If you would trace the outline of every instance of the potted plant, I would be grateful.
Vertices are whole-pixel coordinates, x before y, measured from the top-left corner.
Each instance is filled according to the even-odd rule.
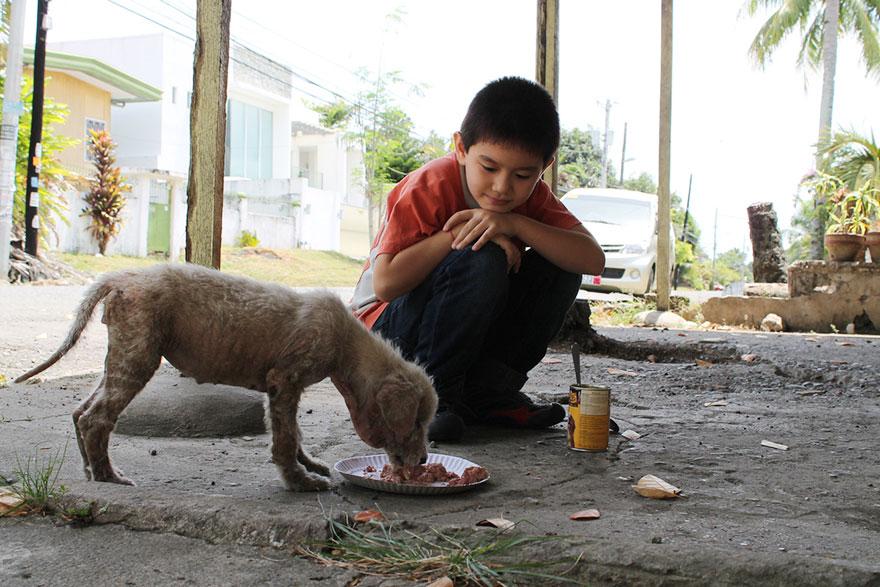
[[[873,263],[880,263],[880,147],[876,142],[872,132],[870,137],[863,136],[853,131],[835,133],[828,142],[820,149],[820,153],[828,160],[830,173],[841,181],[854,195],[843,208],[837,210],[841,220],[839,228],[852,227],[845,232],[859,232],[865,235],[865,240]],[[850,211],[863,217],[849,220]]]
[[[849,191],[842,187],[830,200],[831,208],[829,212],[830,223],[827,227],[824,241],[831,261],[848,262],[863,260],[866,243],[865,235],[870,225],[870,216],[876,208],[876,200],[871,193],[864,191]]]

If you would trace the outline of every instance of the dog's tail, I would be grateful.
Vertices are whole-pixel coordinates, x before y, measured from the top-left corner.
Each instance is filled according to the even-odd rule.
[[[87,291],[79,307],[73,324],[60,348],[53,353],[47,360],[16,379],[16,383],[22,382],[45,370],[54,364],[72,348],[78,341],[98,303],[111,292],[115,285],[115,280],[108,276],[94,283]]]

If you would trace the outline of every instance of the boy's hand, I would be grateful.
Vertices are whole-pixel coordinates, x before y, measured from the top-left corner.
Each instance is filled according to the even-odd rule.
[[[474,242],[472,249],[476,251],[499,235],[506,236],[513,236],[513,220],[510,214],[494,212],[482,209],[470,209],[457,212],[451,216],[444,226],[443,231],[453,231],[453,238],[452,249],[461,249]],[[452,229],[458,226],[457,230]]]
[[[490,239],[502,248],[506,255],[508,272],[518,273],[521,262],[521,250],[513,241],[510,237],[500,234]]]

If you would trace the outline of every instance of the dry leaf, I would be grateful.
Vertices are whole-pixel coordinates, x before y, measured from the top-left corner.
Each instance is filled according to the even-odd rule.
[[[762,440],[761,445],[766,447],[773,448],[778,450],[787,451],[789,447],[786,445],[781,444],[766,440]]]
[[[454,587],[454,583],[448,576],[444,576],[434,581],[427,585],[427,587]]]
[[[703,403],[704,407],[721,407],[726,406],[728,405],[728,401],[723,399],[719,400],[716,400]]]
[[[657,362],[657,357],[653,354],[649,354],[646,359],[647,359],[648,362],[655,363]]]
[[[587,510],[582,510],[572,514],[568,517],[572,520],[581,521],[598,519],[600,518],[600,514],[599,510],[595,509],[589,509]]]
[[[811,342],[815,342],[818,340],[814,337],[806,337],[805,336],[804,341]]]
[[[697,366],[702,367],[708,367],[713,365],[714,364],[710,361],[705,360],[701,359],[695,359],[695,362]]]
[[[757,355],[753,354],[745,354],[741,355],[741,360],[745,362],[749,362],[749,363],[757,361],[758,357]]]
[[[607,369],[607,372],[612,375],[638,376],[639,374],[636,372],[625,370],[614,368],[612,367]]]
[[[23,504],[23,501],[19,495],[7,490],[0,490],[0,516],[17,509]]]
[[[540,361],[544,364],[558,364],[562,362],[561,359],[552,357],[545,357]]]
[[[685,337],[688,335],[686,333],[680,332],[676,334],[678,335],[676,336]]]
[[[490,527],[497,528],[503,530],[507,530],[511,529],[515,527],[515,523],[510,521],[503,518],[493,518],[481,520],[475,524],[478,526]]]
[[[845,341],[841,341],[843,342],[838,342],[836,343],[840,346],[848,347],[851,346],[855,346],[855,344],[851,342]]]
[[[383,514],[376,510],[369,509],[361,511],[354,515],[354,522],[365,523],[373,520],[380,521],[385,519]]]
[[[623,432],[622,431],[621,435],[629,440],[635,440],[641,437],[641,435],[633,430],[627,430]]]
[[[635,491],[643,496],[656,499],[670,499],[678,497],[681,490],[676,487],[653,475],[644,475],[636,484],[632,486]]]

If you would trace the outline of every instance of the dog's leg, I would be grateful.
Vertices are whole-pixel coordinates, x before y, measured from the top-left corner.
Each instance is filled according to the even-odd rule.
[[[86,451],[79,425],[79,420],[83,413],[91,406],[98,391],[103,387],[105,379],[103,377],[97,388],[91,392],[89,396],[79,404],[72,416],[75,434],[82,460],[84,473],[87,480],[92,481],[92,476]]]
[[[130,485],[135,484],[112,466],[109,454],[109,438],[120,414],[150,379],[160,364],[161,356],[147,334],[138,335],[138,331],[148,333],[148,329],[133,329],[134,325],[126,324],[125,328],[108,325],[108,349],[105,361],[105,374],[101,385],[96,391],[88,406],[77,418],[77,427],[82,436],[82,442],[93,480]]]
[[[326,477],[330,477],[330,471],[328,466],[308,453],[303,446],[302,443],[301,433],[300,433],[298,450],[297,455],[297,459],[307,470],[321,475]]]
[[[301,453],[300,442],[300,433],[297,422],[297,412],[299,400],[303,389],[299,387],[290,386],[281,388],[276,387],[269,390],[269,411],[272,433],[272,457],[288,489],[292,491],[321,491],[329,489],[330,485],[328,479],[306,469],[298,458]]]

